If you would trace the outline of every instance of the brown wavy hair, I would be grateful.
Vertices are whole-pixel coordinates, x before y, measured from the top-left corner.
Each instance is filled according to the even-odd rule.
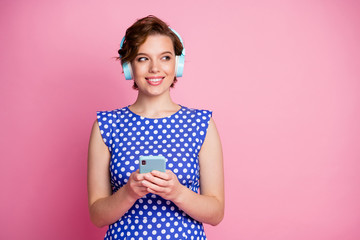
[[[183,49],[183,45],[178,37],[169,27],[166,23],[153,15],[149,15],[149,16],[139,19],[131,26],[126,30],[125,39],[122,48],[117,51],[121,57],[117,58],[120,59],[122,64],[126,62],[132,62],[135,58],[138,52],[139,47],[145,42],[148,36],[158,34],[168,36],[172,40],[174,48],[175,55],[181,55]],[[176,75],[171,86],[172,88],[177,81]],[[133,89],[138,89],[138,87],[134,81]]]

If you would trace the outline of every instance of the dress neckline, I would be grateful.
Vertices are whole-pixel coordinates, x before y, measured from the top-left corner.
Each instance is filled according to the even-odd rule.
[[[130,111],[129,105],[125,107],[127,111],[133,115],[138,117],[142,119],[154,120],[158,120],[170,118],[174,116],[180,112],[184,107],[182,105],[178,104],[179,107],[180,105],[180,109],[174,113],[168,116],[159,118],[151,118],[142,116],[136,113],[131,110]]]

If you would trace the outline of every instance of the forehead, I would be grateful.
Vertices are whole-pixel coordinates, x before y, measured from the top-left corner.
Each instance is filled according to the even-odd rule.
[[[149,35],[143,44],[139,46],[138,53],[154,54],[158,54],[167,51],[174,53],[174,47],[171,38],[165,35],[161,35],[157,34],[159,35]]]

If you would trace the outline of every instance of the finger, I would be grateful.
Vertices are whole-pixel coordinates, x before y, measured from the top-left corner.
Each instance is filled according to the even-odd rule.
[[[138,181],[140,181],[144,179],[144,174],[136,173],[134,175],[134,179]]]
[[[135,192],[138,194],[146,194],[147,192],[147,187],[142,186],[140,187],[136,187],[136,189],[134,189],[134,193]]]
[[[167,180],[165,180],[161,178],[154,176],[151,174],[145,174],[144,177],[144,179],[156,185],[166,187],[164,186],[168,186],[168,184]]]
[[[156,185],[148,181],[144,180],[142,182],[143,186],[147,188],[147,191],[154,193],[161,193],[166,192],[166,188]],[[153,191],[149,191],[149,189],[151,190]]]
[[[142,181],[138,181],[136,182],[135,182],[132,184],[133,188],[139,188],[143,187]]]
[[[162,172],[155,170],[154,170],[150,173],[154,176],[162,179],[167,180],[171,179],[170,172],[172,171],[168,170],[166,172]]]
[[[147,194],[148,192],[147,188],[148,189],[149,188],[142,186],[138,188],[138,191],[143,194]]]
[[[143,186],[141,182],[142,181],[145,179],[136,180],[135,178],[131,179],[130,179],[128,183],[129,183],[129,185],[133,188],[141,187]]]
[[[149,193],[156,194],[164,198],[166,197],[162,196],[163,193],[162,192],[158,192],[150,188],[147,188],[147,190]]]
[[[144,186],[141,181],[140,183],[139,181],[139,185],[138,186],[134,186],[134,190],[139,191],[146,191],[147,187],[148,186]]]

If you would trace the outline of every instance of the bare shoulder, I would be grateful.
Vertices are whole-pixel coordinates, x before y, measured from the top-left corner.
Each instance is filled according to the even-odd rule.
[[[215,169],[222,171],[223,166],[223,156],[221,140],[214,121],[211,117],[210,119],[208,129],[203,144],[199,153],[199,161],[201,172],[210,172],[214,170]]]
[[[97,135],[99,138],[99,136],[101,137],[100,131],[99,124],[97,119],[95,119],[95,121],[93,123],[91,133],[91,137],[93,137],[93,135]]]
[[[101,135],[99,126],[97,120],[93,124],[89,143],[88,154],[88,195],[89,205],[95,202],[99,198],[108,196],[111,194],[110,177],[108,169],[110,160],[110,153],[108,148],[104,142]]]
[[[211,117],[209,121],[208,131],[211,130],[209,131],[214,131],[218,136],[218,133],[216,125],[214,119]]]
[[[89,155],[95,154],[98,155],[98,153],[102,154],[106,154],[107,157],[109,153],[109,152],[108,148],[104,142],[102,138],[98,122],[99,121],[95,120],[92,127],[89,144]]]
[[[210,118],[209,123],[209,124],[204,142],[201,150],[200,153],[202,152],[212,150],[210,149],[214,147],[216,148],[220,148],[221,151],[221,143],[220,138],[215,122],[213,118]]]
[[[200,174],[200,184],[201,194],[216,196],[223,204],[224,194],[224,188],[223,183],[224,179],[223,174],[223,158],[222,147],[220,139],[214,120],[210,118],[209,124],[206,136],[203,144],[199,154]]]

